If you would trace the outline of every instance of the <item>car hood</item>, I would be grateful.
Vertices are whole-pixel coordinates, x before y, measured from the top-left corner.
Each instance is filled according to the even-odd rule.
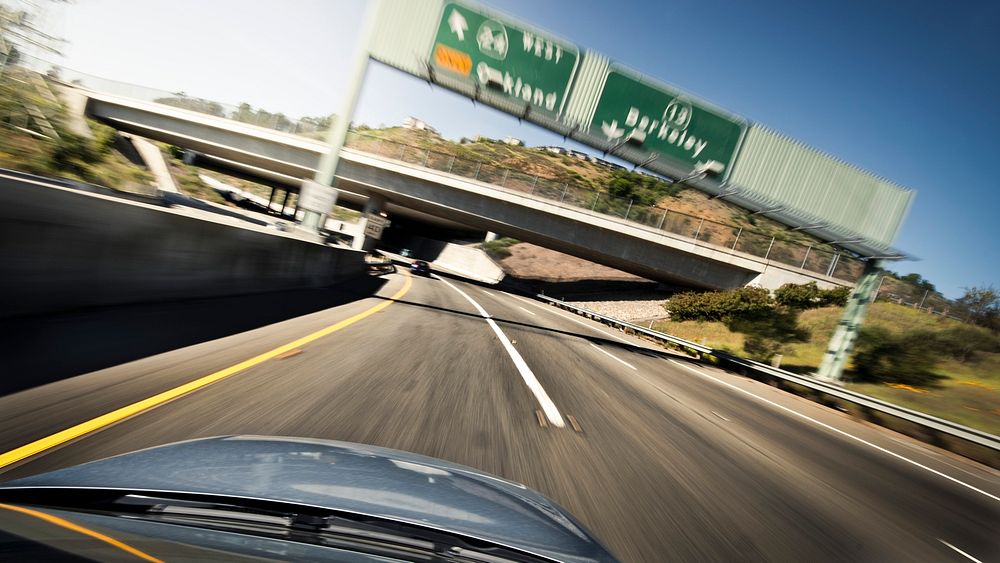
[[[563,561],[614,560],[607,550],[576,520],[550,500],[524,486],[464,466],[406,452],[365,445],[316,439],[255,436],[229,436],[188,441],[148,449],[0,484],[0,489],[45,487],[98,488],[195,493],[270,500],[302,504],[396,520],[482,539]]]

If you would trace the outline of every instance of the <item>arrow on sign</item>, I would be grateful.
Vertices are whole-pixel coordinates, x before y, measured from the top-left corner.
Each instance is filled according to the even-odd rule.
[[[613,120],[609,125],[607,122],[602,122],[601,128],[608,138],[610,140],[616,139],[620,137],[624,134],[624,130],[618,128],[617,120]]]
[[[468,28],[466,20],[454,7],[448,19],[448,23],[452,32],[454,32],[458,37],[460,41],[464,41],[464,33]]]

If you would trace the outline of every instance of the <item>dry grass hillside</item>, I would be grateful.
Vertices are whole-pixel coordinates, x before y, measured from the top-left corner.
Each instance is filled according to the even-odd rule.
[[[561,282],[587,280],[644,281],[641,277],[531,244],[521,243],[507,247],[511,255],[499,261],[501,266],[508,274],[518,278],[552,282]]]

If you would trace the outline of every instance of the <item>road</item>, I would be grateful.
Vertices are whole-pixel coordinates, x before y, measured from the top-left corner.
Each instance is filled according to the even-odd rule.
[[[0,452],[6,452],[207,375],[222,373],[225,377],[145,411],[124,411],[117,420],[0,469],[0,481],[173,441],[224,434],[294,435],[360,442],[406,450],[461,463],[523,483],[550,496],[584,522],[624,561],[992,561],[1000,559],[1000,473],[756,382],[680,357],[671,357],[647,344],[541,303],[456,279],[414,278],[403,272],[391,276],[375,293],[300,316],[0,397]],[[306,336],[277,354],[258,356]],[[226,369],[256,356],[244,369]]]

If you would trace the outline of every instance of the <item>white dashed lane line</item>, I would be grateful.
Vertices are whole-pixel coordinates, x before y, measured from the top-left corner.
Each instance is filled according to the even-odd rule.
[[[520,300],[533,306],[548,311],[594,331],[615,339],[626,344],[635,345],[635,344],[627,340],[616,335],[598,328],[562,312],[548,305],[542,305],[516,295],[508,294],[511,297]]]
[[[591,347],[595,348],[595,349],[609,357],[626,366],[634,370],[638,370],[635,366],[627,362],[604,350],[600,347],[592,343],[589,343]]]
[[[975,558],[953,545],[939,538],[938,541],[970,560],[976,563],[982,563],[980,560]]]

